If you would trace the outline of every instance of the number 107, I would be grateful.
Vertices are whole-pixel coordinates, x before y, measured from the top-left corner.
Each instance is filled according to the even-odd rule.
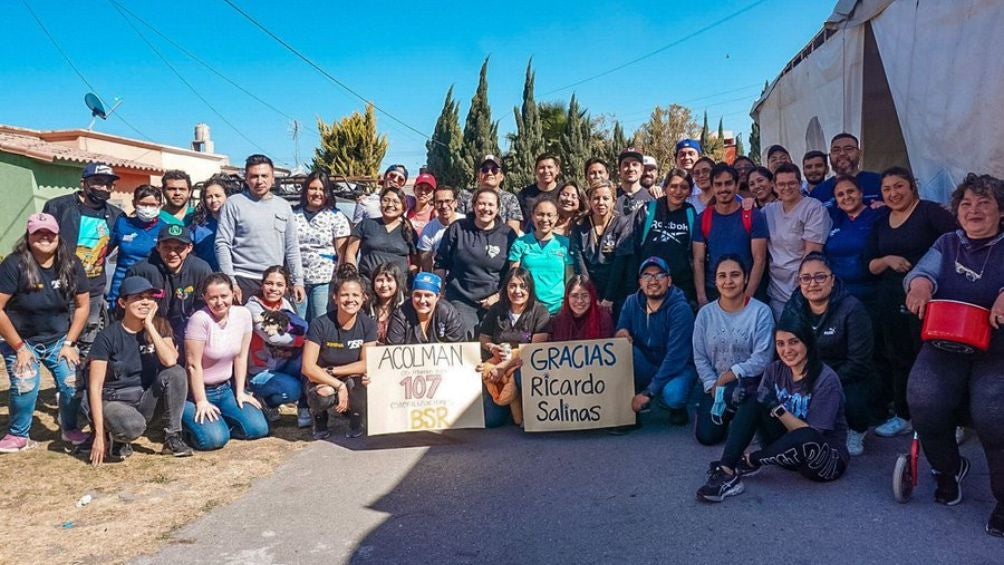
[[[407,377],[400,381],[405,390],[405,400],[420,399],[433,399],[440,383],[442,377],[437,375],[430,376],[420,375],[412,377]]]

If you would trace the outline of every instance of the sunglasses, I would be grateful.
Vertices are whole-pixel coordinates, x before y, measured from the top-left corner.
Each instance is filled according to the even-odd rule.
[[[500,169],[497,165],[485,165],[480,168],[480,172],[483,174],[497,174]]]

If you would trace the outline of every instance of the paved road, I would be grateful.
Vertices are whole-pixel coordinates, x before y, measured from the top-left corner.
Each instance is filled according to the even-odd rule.
[[[914,500],[902,506],[892,499],[889,482],[896,452],[906,447],[907,439],[868,439],[866,456],[854,459],[846,476],[832,484],[814,484],[781,469],[769,469],[746,481],[746,493],[717,505],[697,501],[694,494],[720,449],[696,445],[687,429],[668,429],[663,414],[653,414],[642,430],[620,438],[600,432],[528,435],[514,428],[380,437],[317,443],[298,453],[270,478],[256,482],[247,496],[181,530],[159,555],[138,561],[145,564],[204,563],[668,563],[962,563],[966,565],[1004,563],[1004,540],[985,535],[984,522],[993,506],[985,460],[973,439],[962,450],[975,464],[964,486],[965,502],[951,509],[933,503],[933,480],[925,473]]]

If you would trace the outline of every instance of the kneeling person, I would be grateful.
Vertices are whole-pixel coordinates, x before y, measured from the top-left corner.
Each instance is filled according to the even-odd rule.
[[[465,334],[464,323],[456,309],[447,300],[441,300],[442,279],[436,274],[428,272],[420,272],[412,283],[412,298],[395,310],[388,325],[386,341],[388,345],[439,343],[454,343],[463,341]]]

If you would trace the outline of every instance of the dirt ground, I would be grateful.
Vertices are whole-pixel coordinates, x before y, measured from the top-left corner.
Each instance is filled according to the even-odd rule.
[[[234,441],[216,452],[198,452],[192,457],[179,459],[159,455],[164,432],[153,425],[148,435],[134,444],[136,454],[122,462],[107,463],[95,470],[85,460],[68,454],[57,435],[55,392],[51,378],[45,375],[30,435],[40,446],[17,454],[0,454],[0,547],[0,563],[119,563],[143,554],[151,553],[167,542],[174,531],[216,507],[230,502],[242,495],[255,479],[265,477],[309,440],[309,430],[297,430],[293,407],[284,407],[282,420],[273,426],[272,437],[250,442]],[[0,365],[0,434],[6,433],[9,419],[8,380]],[[77,503],[85,494],[92,497],[90,504],[78,508]]]

